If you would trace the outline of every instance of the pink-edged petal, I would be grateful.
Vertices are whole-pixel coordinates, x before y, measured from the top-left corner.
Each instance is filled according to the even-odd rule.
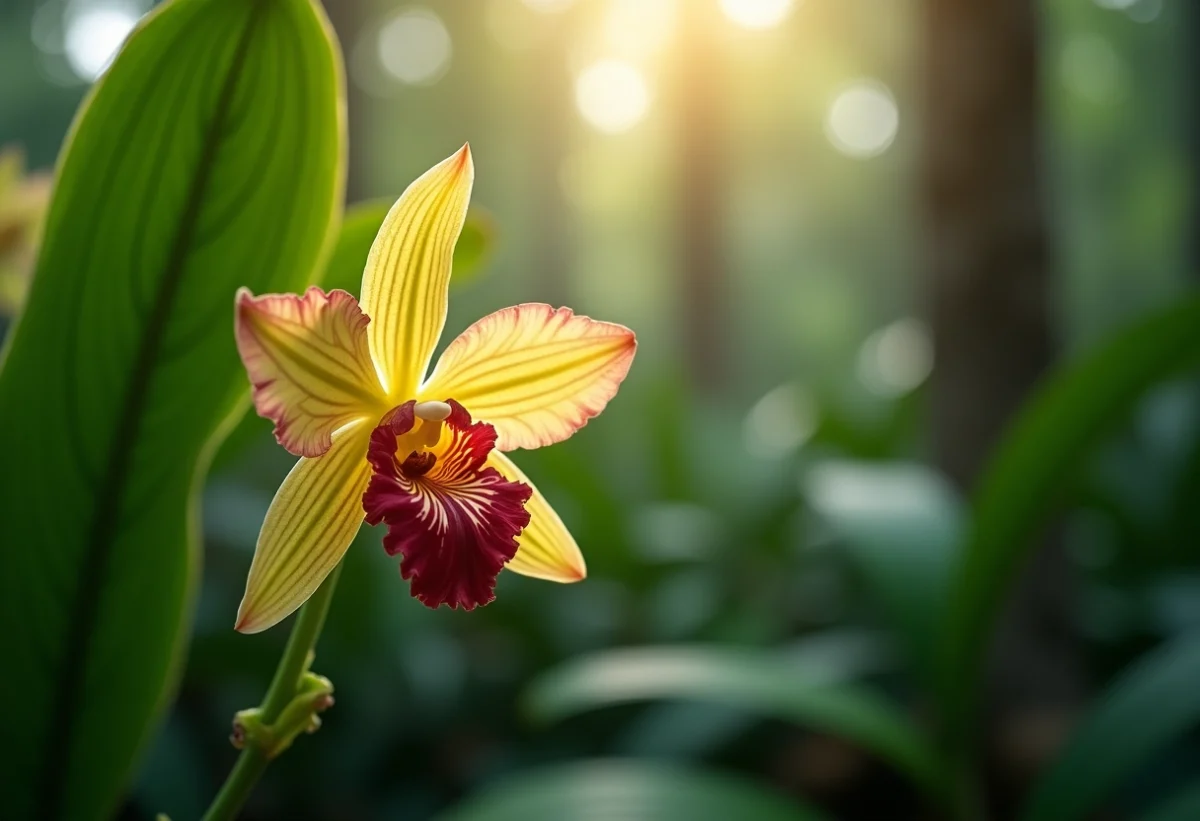
[[[275,435],[280,444],[297,456],[318,457],[330,449],[333,432],[351,422],[379,415],[387,408],[368,348],[366,332],[369,320],[351,294],[337,289],[327,294],[314,285],[303,296],[272,294],[255,297],[244,287],[237,293],[235,332],[237,347],[252,383],[252,395],[258,414],[275,422]]]
[[[367,456],[374,472],[362,500],[367,522],[373,525],[385,522],[389,528],[383,543],[390,555],[402,555],[401,576],[410,581],[413,596],[431,608],[444,604],[469,610],[493,600],[496,576],[517,551],[517,537],[530,520],[524,506],[533,492],[528,485],[510,481],[485,463],[494,446],[496,433],[490,425],[473,422],[463,406],[450,400],[451,414],[444,422],[439,442],[428,450],[416,446],[422,441],[421,427],[430,424],[415,418],[411,400],[395,410],[373,431]]]
[[[419,396],[433,400],[451,395],[471,409],[473,415],[497,428],[497,449],[536,448],[564,440],[604,409],[629,371],[636,349],[635,333],[623,326],[576,315],[571,310],[538,303],[526,303],[498,311],[473,324],[448,346]]]

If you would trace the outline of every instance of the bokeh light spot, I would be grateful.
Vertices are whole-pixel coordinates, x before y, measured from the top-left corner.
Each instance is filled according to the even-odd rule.
[[[1063,82],[1070,91],[1084,98],[1097,103],[1112,102],[1120,96],[1124,85],[1124,68],[1116,52],[1107,40],[1098,34],[1088,33],[1073,35],[1064,46],[1061,59],[1061,70]]]
[[[730,20],[743,27],[751,29],[765,29],[779,25],[790,14],[795,0],[720,0],[721,9]]]
[[[128,35],[136,24],[140,16],[137,10],[125,5],[92,5],[71,14],[64,27],[64,53],[71,70],[80,78],[89,82],[97,79],[110,64]]]
[[[919,320],[907,318],[892,323],[871,334],[860,348],[857,369],[858,378],[868,390],[882,396],[896,396],[909,392],[924,382],[932,371],[934,355],[931,335],[926,325]]]
[[[543,26],[534,24],[541,22],[527,6],[508,0],[489,0],[486,9],[486,22],[490,35],[502,46],[513,51],[522,51],[536,46],[544,33]]]
[[[574,0],[523,0],[524,4],[528,7],[536,11],[547,13],[552,13],[564,11],[574,3]]]
[[[380,63],[388,75],[407,85],[429,85],[439,79],[449,67],[452,51],[451,37],[442,20],[429,9],[414,7],[403,11],[384,22],[378,33],[378,55]]]
[[[661,49],[671,37],[675,20],[675,0],[612,0],[604,25],[605,40],[611,49],[621,55],[633,57],[645,57]]]
[[[1131,19],[1137,22],[1150,22],[1156,19],[1162,11],[1162,0],[1094,0],[1095,4],[1102,8],[1126,12]]]
[[[817,405],[808,392],[799,385],[792,383],[786,383],[775,388],[762,397],[750,410],[743,423],[743,438],[745,447],[750,454],[763,458],[779,458],[787,456],[794,452],[810,438],[816,429],[817,417]]]
[[[42,3],[35,8],[31,17],[30,33],[32,41],[38,50],[45,54],[61,55],[65,49],[64,39],[64,23],[62,9],[51,3]]]
[[[897,105],[888,87],[874,79],[851,83],[838,93],[831,104],[826,116],[825,127],[827,137],[836,149],[847,156],[862,158],[877,156],[887,150],[895,139],[899,125],[899,113]]]
[[[641,72],[629,63],[611,59],[604,59],[593,64],[580,73],[575,84],[575,93],[578,110],[587,122],[605,133],[618,133],[628,130],[641,121],[648,111],[650,98],[648,86]]]
[[[1162,0],[1137,0],[1131,6],[1126,9],[1128,15],[1133,21],[1141,23],[1148,23],[1152,22],[1158,18],[1162,10]]]

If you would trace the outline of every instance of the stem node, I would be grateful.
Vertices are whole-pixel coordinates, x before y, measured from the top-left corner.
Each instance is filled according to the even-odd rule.
[[[233,821],[271,759],[286,750],[301,732],[314,733],[321,725],[319,714],[334,704],[332,683],[327,678],[309,671],[315,654],[313,648],[320,634],[340,570],[340,564],[326,579],[310,599],[301,609],[262,705],[236,714],[230,739],[234,747],[242,751],[235,765],[204,817],[203,821]]]

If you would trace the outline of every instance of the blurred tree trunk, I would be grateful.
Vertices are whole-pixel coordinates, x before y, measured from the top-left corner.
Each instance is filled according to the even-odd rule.
[[[994,446],[1053,357],[1051,264],[1040,180],[1038,41],[1034,0],[926,0],[924,88],[928,109],[923,173],[929,280],[936,361],[931,388],[931,433],[935,461],[961,489],[970,491]],[[995,645],[988,677],[990,706],[1012,731],[1031,718],[1057,714],[1078,695],[1077,651],[1069,627],[1070,568],[1061,546],[1053,542],[1039,551],[1017,589]],[[1033,748],[1020,753],[1032,765],[1042,751],[1036,738],[993,739],[996,743]]]
[[[714,34],[722,29],[714,17],[716,4],[690,2],[680,7],[680,49],[676,89],[680,113],[678,126],[679,160],[678,168],[679,259],[679,282],[681,289],[684,354],[692,389],[707,395],[717,395],[726,384],[728,300],[721,206],[724,190],[722,127],[723,76],[720,67],[720,50]]]

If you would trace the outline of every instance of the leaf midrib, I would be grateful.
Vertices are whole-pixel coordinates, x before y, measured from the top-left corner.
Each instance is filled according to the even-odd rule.
[[[201,153],[190,182],[186,204],[162,272],[154,301],[139,341],[130,380],[123,398],[117,426],[100,476],[82,568],[67,622],[70,626],[61,670],[53,700],[53,721],[43,749],[38,791],[37,817],[49,819],[60,818],[67,792],[61,785],[68,780],[72,748],[71,737],[80,707],[79,698],[87,670],[93,634],[92,630],[115,541],[133,450],[144,414],[155,369],[155,356],[163,339],[178,291],[217,155],[224,126],[257,22],[266,4],[256,2],[249,11],[201,144]]]

